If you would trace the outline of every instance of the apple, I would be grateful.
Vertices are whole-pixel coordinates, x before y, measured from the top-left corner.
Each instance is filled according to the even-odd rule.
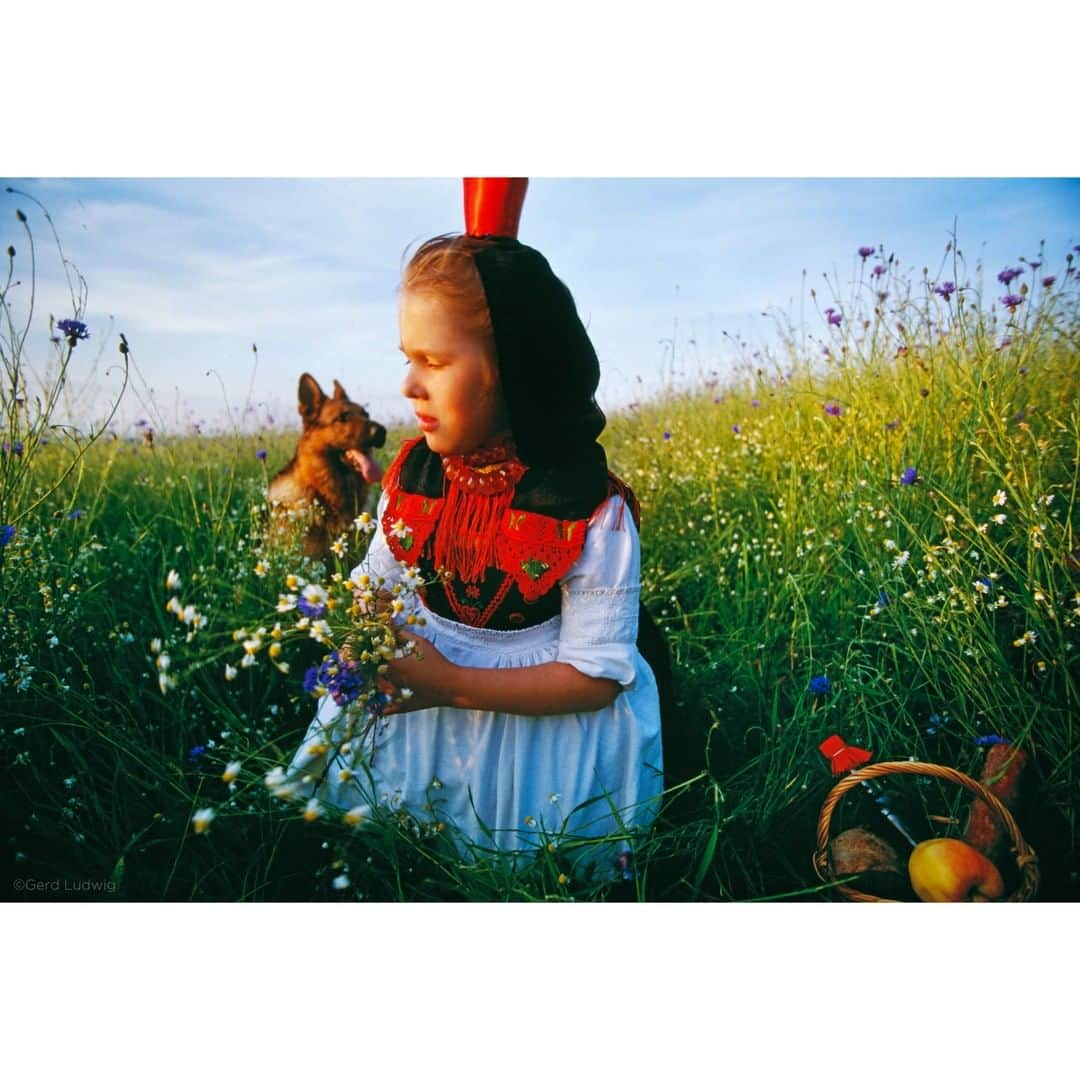
[[[911,884],[919,898],[924,901],[987,901],[999,898],[1004,892],[1003,880],[996,866],[984,855],[963,841],[947,838],[936,838],[919,843],[909,856],[908,867]]]

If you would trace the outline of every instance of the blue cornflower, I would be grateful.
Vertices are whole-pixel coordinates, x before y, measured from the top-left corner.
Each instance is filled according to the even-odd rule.
[[[256,458],[261,461],[265,461],[267,455],[267,451],[265,448],[261,448],[256,451]]]
[[[11,542],[15,535],[17,528],[13,525],[4,525],[0,527],[0,548],[6,547]]]
[[[22,456],[24,448],[23,443],[19,440],[14,440],[13,442],[5,440],[3,447],[4,453],[13,453],[17,456]]]
[[[731,427],[732,432],[737,435],[741,433],[741,427],[738,423],[734,423]]]
[[[56,325],[58,330],[67,337],[69,345],[74,346],[78,340],[86,340],[89,336],[89,332],[85,324],[77,320],[70,320],[66,319],[59,321]]]
[[[339,707],[346,705],[358,698],[364,684],[357,661],[342,659],[339,652],[335,650],[328,655],[319,666],[309,668],[305,674],[303,685],[306,692],[313,693],[319,686],[325,689]]]
[[[819,695],[823,695],[829,693],[832,688],[831,682],[827,676],[823,675],[819,675],[811,678],[808,686],[808,692]]]
[[[929,722],[925,732],[929,735],[935,735],[951,720],[948,713],[940,714],[934,713],[929,716]]]
[[[1016,308],[1023,303],[1023,297],[1016,294],[1009,294],[1000,298],[1000,302],[1012,312]]]
[[[864,261],[869,257],[874,254],[875,250],[874,247],[868,246],[860,246],[858,249],[858,253]]]
[[[1002,284],[1007,286],[1016,278],[1022,275],[1022,268],[1007,268],[998,273],[997,280]]]
[[[1012,744],[1012,739],[996,734],[989,734],[974,737],[973,741],[976,746],[989,746],[1003,744]]]
[[[908,486],[915,484],[918,480],[917,468],[912,467],[905,468],[900,477],[900,484]]]
[[[882,609],[890,603],[887,593],[884,590],[880,590],[878,595],[877,606]]]
[[[321,617],[327,610],[326,604],[322,603],[312,603],[302,595],[297,599],[297,609],[302,615],[316,619]]]
[[[951,295],[956,289],[955,284],[951,281],[945,281],[933,289],[934,293],[949,301]]]
[[[189,750],[188,755],[188,761],[195,762],[205,754],[207,748],[203,745],[196,745]]]
[[[66,516],[67,520],[77,520],[84,516],[84,510],[77,508],[70,510]]]
[[[836,400],[832,400],[823,404],[824,411],[829,415],[834,416],[838,416],[842,415],[842,408]]]
[[[663,431],[663,439],[666,441],[670,441],[671,437],[671,431]]]

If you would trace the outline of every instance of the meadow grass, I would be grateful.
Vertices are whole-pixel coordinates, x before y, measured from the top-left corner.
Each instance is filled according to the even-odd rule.
[[[133,439],[98,439],[90,445],[38,441],[4,453],[5,478],[18,474],[19,523],[0,552],[0,751],[4,764],[5,886],[17,879],[108,882],[108,898],[457,900],[829,898],[810,868],[818,810],[833,781],[816,745],[834,731],[883,760],[919,758],[978,774],[987,736],[1007,737],[1030,751],[1038,784],[1020,824],[1044,861],[1045,896],[1076,895],[1077,701],[1074,653],[1080,613],[1080,552],[1074,530],[1080,440],[1078,287],[1071,254],[1051,285],[1034,265],[1000,290],[1020,302],[1006,307],[952,266],[956,289],[944,289],[945,274],[908,281],[891,262],[861,261],[846,294],[816,316],[817,335],[781,322],[777,347],[744,355],[734,376],[686,378],[610,417],[603,439],[612,468],[633,487],[642,505],[643,597],[667,635],[675,664],[682,739],[669,749],[681,776],[654,831],[637,845],[633,872],[612,886],[574,879],[558,846],[524,866],[458,857],[447,837],[405,819],[358,829],[275,796],[263,777],[288,764],[314,712],[299,675],[324,652],[316,641],[299,641],[284,672],[262,652],[248,668],[234,631],[268,625],[287,573],[320,576],[285,546],[266,544],[266,479],[292,455],[295,433],[269,430],[216,437],[159,433],[152,449]],[[944,819],[937,831],[958,836],[965,799],[939,782],[897,781],[897,795],[916,813]],[[386,461],[407,432],[389,436]],[[21,421],[9,407],[9,443]],[[208,829],[192,815],[214,810]]]

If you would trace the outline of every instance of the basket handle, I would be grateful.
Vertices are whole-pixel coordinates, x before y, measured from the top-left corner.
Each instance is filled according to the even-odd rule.
[[[1007,900],[1012,901],[1027,900],[1036,893],[1040,879],[1037,855],[1024,839],[1012,815],[999,798],[980,783],[966,774],[947,766],[924,762],[894,761],[867,765],[852,771],[836,783],[824,800],[817,825],[817,849],[813,857],[813,865],[818,878],[827,883],[835,879],[828,852],[832,815],[841,798],[864,780],[895,774],[931,776],[959,784],[987,803],[1000,818],[1010,838],[1022,879],[1020,886]],[[841,884],[837,889],[852,899],[875,900],[881,899]]]

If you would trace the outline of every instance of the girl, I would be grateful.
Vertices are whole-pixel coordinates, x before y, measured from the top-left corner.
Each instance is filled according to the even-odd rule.
[[[315,759],[340,710],[326,697],[293,763],[316,796],[359,814],[359,806],[404,811],[419,821],[446,823],[462,849],[529,853],[554,842],[581,872],[591,865],[605,876],[627,861],[627,838],[653,821],[663,786],[659,699],[655,674],[638,649],[640,555],[634,494],[607,470],[605,453],[596,440],[606,421],[594,399],[599,373],[597,358],[568,291],[540,253],[514,239],[525,182],[466,182],[468,233],[436,237],[417,248],[402,276],[399,319],[406,373],[403,388],[422,434],[406,441],[385,476],[377,513],[381,526],[359,571],[386,580],[387,587],[418,571],[429,583],[413,601],[425,618],[419,634],[399,631],[416,651],[390,663],[390,682],[413,693],[377,725],[368,773],[362,777]],[[615,846],[597,840],[613,834],[621,838]]]

